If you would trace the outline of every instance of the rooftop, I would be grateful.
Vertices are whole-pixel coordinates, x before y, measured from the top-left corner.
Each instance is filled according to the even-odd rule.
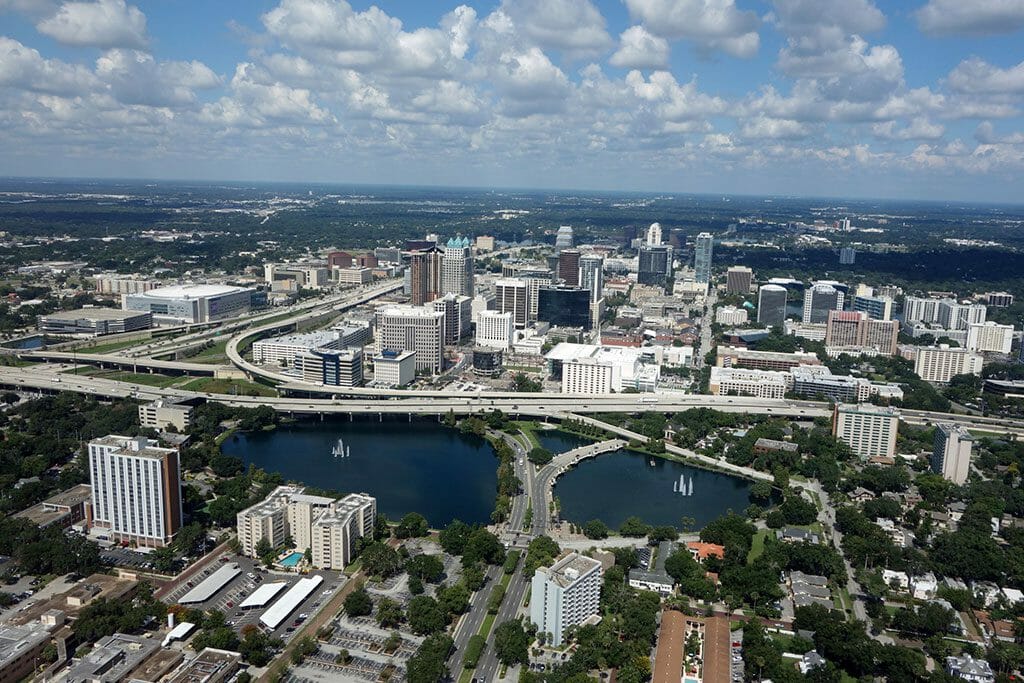
[[[192,284],[190,285],[179,285],[152,289],[144,293],[144,296],[151,298],[173,299],[182,298],[205,298],[249,291],[245,288],[230,285],[208,284]]]
[[[0,666],[34,646],[43,640],[48,640],[50,636],[49,632],[39,624],[29,626],[0,626]]]
[[[63,311],[58,311],[40,316],[49,320],[65,320],[72,321],[84,319],[93,321],[114,320],[120,320],[131,317],[145,315],[146,313],[138,311],[107,308],[85,308]]]
[[[150,458],[162,460],[169,454],[176,453],[175,449],[156,446],[156,442],[141,436],[137,437],[130,437],[115,435],[109,435],[90,441],[90,445],[113,446],[123,454],[127,454],[137,457]]]
[[[555,563],[552,567],[538,570],[546,573],[549,580],[553,581],[563,588],[571,586],[587,573],[593,570],[600,570],[600,562],[591,558],[575,553],[571,553],[564,558]]]

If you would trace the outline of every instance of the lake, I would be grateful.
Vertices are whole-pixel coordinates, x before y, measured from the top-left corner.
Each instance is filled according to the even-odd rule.
[[[430,419],[386,418],[382,421],[336,418],[290,424],[268,432],[240,433],[227,439],[221,450],[268,471],[281,473],[285,479],[343,492],[364,492],[377,497],[378,511],[394,521],[411,512],[418,512],[426,517],[432,527],[443,527],[456,518],[468,523],[489,523],[495,500],[497,459],[489,443],[479,437],[463,434]],[[350,457],[334,457],[331,452],[341,438]]]
[[[744,479],[659,458],[655,458],[624,450],[620,450],[582,461],[573,469],[557,478],[554,494],[561,502],[561,518],[580,524],[593,519],[599,519],[616,530],[627,517],[638,516],[648,524],[681,526],[682,517],[691,517],[696,521],[695,530],[730,510],[741,514],[750,503],[749,492],[752,483]],[[692,481],[692,495],[678,493],[681,476],[688,492]]]

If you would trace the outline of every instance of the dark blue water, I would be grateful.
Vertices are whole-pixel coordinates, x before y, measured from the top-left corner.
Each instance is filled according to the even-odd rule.
[[[582,437],[555,429],[538,429],[533,432],[541,446],[555,454],[566,452],[594,442],[593,440]]]
[[[443,527],[456,518],[469,523],[489,523],[495,500],[497,459],[490,445],[482,438],[464,434],[429,420],[408,422],[404,419],[350,422],[346,419],[326,419],[322,422],[304,422],[267,432],[246,433],[227,439],[221,450],[268,471],[279,472],[288,480],[343,492],[365,492],[377,498],[379,512],[394,520],[410,512],[422,513],[433,527]],[[350,451],[350,457],[333,458],[331,451],[340,437]]]
[[[47,340],[45,336],[41,335],[35,335],[30,337],[14,340],[4,343],[4,348],[22,349],[24,350],[39,349],[43,348]]]
[[[558,477],[554,494],[560,500],[562,518],[580,524],[593,519],[599,519],[615,530],[629,516],[637,516],[649,524],[682,526],[682,517],[692,517],[696,522],[694,529],[698,529],[730,510],[741,514],[749,504],[750,482],[746,480],[624,450],[581,461],[575,468]],[[693,494],[688,497],[674,491],[682,474],[687,484],[693,480]]]

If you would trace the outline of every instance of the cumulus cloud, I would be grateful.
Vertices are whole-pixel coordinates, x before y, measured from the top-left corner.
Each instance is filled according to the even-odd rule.
[[[1004,69],[995,66],[975,56],[961,62],[948,76],[948,83],[951,89],[958,92],[974,94],[1019,94],[1024,93],[1024,60],[1014,66]]]
[[[971,0],[967,2],[960,0],[929,0],[926,4],[915,11],[914,15],[921,30],[926,33],[936,35],[985,35],[1016,32],[1024,26],[1024,0]]]
[[[653,35],[643,26],[637,25],[629,28],[621,34],[619,48],[609,59],[610,64],[617,67],[635,69],[645,69],[664,68],[668,64],[670,49],[668,41],[663,38]]]
[[[44,59],[38,51],[10,38],[0,36],[0,86],[10,87],[33,92],[61,95],[87,94],[98,85],[97,80],[91,71],[82,66],[70,64],[54,59]]]
[[[333,122],[331,114],[316,103],[311,92],[307,89],[290,87],[272,79],[251,63],[241,63],[237,67],[230,83],[231,96],[203,106],[200,117],[206,122],[226,126],[254,127],[288,125],[322,125]]]
[[[598,9],[588,0],[504,0],[500,9],[527,40],[542,48],[562,50],[573,58],[599,55],[611,49],[614,42],[607,32],[605,19]]]
[[[700,50],[709,52],[720,51],[738,57],[748,58],[756,54],[760,43],[758,31],[760,21],[754,12],[738,10],[734,0],[625,0],[630,16],[643,24],[650,33],[668,39],[684,39],[692,41]]]
[[[146,16],[137,8],[126,4],[125,0],[97,0],[93,2],[65,2],[54,15],[39,22],[36,27],[40,32],[64,44],[79,47],[122,48],[145,48],[148,42],[146,34]]]
[[[208,67],[200,61],[180,62],[158,62],[150,55],[141,51],[115,49],[107,52],[96,61],[96,75],[110,87],[112,95],[119,101],[126,104],[139,104],[151,106],[185,106],[196,102],[195,89],[210,89],[219,86],[222,80]]]

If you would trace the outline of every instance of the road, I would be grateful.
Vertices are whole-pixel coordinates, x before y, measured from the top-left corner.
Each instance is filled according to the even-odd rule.
[[[515,618],[530,586],[530,581],[522,574],[522,565],[525,558],[525,553],[523,553],[520,562],[512,576],[503,602],[494,622],[494,627]],[[475,675],[479,680],[490,682],[498,680],[498,673],[500,669],[500,664],[495,653],[493,645],[493,638],[489,638],[487,646],[478,663]]]
[[[454,650],[449,659],[450,664],[449,668],[453,678],[457,680],[463,668],[463,664],[469,639],[479,631],[487,615],[487,602],[502,573],[502,567],[489,566],[485,573],[486,581],[483,587],[470,598],[470,611],[461,618],[457,625],[453,636]]]
[[[537,471],[531,482],[530,495],[534,505],[534,515],[531,533],[535,536],[544,534],[551,516],[550,512],[551,494],[557,476],[580,461],[589,457],[595,457],[600,454],[617,450],[625,446],[627,442],[617,439],[613,439],[588,445],[556,455],[552,461]]]

